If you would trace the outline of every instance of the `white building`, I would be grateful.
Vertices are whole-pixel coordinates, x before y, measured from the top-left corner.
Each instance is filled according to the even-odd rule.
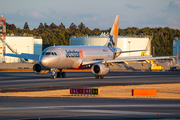
[[[142,37],[144,38],[138,37],[130,37],[118,36],[117,44],[117,48],[118,47],[122,49],[122,51],[139,50],[145,50],[147,48],[148,51],[144,52],[146,53],[144,54],[151,55],[151,41],[149,37]],[[75,38],[77,37],[71,38],[70,39],[70,45],[75,45],[75,46],[79,45],[96,46],[100,46],[105,45],[106,42],[108,38],[108,36],[98,36],[94,37],[81,37]],[[142,52],[133,52],[129,53],[122,53],[119,57],[136,56],[141,56]]]
[[[32,37],[22,36],[6,36],[6,40],[3,41],[5,42],[0,41],[0,63],[5,62],[5,63],[20,62],[20,59],[18,58],[6,56],[3,56],[3,52],[6,53],[15,53],[19,54],[24,53],[34,54],[38,54],[40,55],[42,51],[42,40],[41,38],[39,39]]]
[[[180,54],[180,39],[178,40],[173,40],[173,56],[177,56],[175,55]],[[178,55],[178,59],[180,59],[180,55]],[[175,59],[177,60],[176,57]]]

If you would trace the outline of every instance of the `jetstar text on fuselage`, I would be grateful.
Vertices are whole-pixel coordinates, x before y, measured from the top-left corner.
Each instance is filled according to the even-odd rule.
[[[67,59],[69,57],[83,57],[83,51],[79,49],[79,51],[71,50],[73,51],[69,50],[64,50],[66,51],[66,55]]]

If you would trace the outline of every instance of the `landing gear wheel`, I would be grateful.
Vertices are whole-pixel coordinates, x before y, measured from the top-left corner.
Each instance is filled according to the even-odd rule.
[[[66,73],[64,72],[62,72],[62,78],[65,78],[66,77]]]
[[[104,79],[104,75],[101,75],[100,78],[103,79]]]
[[[57,78],[60,78],[61,75],[60,72],[57,72]]]
[[[99,75],[95,75],[95,78],[98,79],[99,79]]]
[[[55,79],[57,77],[55,75],[51,75],[51,79]]]

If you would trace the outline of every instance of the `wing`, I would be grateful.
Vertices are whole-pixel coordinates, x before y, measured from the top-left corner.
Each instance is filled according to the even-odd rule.
[[[9,54],[4,54],[4,56],[16,57],[21,58],[33,60],[39,61],[39,56],[41,55],[29,54],[24,53],[18,54],[13,54],[7,53]]]
[[[151,60],[164,59],[169,59],[173,58],[169,56],[165,57],[150,57],[142,56],[138,56],[140,57],[136,57],[132,58],[134,57],[129,58],[119,59],[109,60],[101,62],[104,63],[121,63],[135,61],[142,61]]]
[[[82,65],[88,65],[95,64],[104,63],[102,64],[111,63],[121,63],[130,62],[137,61],[135,62],[140,61],[154,60],[159,59],[172,59],[172,57],[170,56],[157,57],[147,56],[134,56],[130,57],[121,57],[114,59],[109,60],[95,61],[82,61]]]

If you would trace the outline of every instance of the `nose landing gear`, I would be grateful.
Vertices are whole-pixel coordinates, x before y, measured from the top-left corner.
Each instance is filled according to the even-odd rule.
[[[52,69],[52,72],[51,79],[55,79],[56,78],[55,73],[55,69]]]

